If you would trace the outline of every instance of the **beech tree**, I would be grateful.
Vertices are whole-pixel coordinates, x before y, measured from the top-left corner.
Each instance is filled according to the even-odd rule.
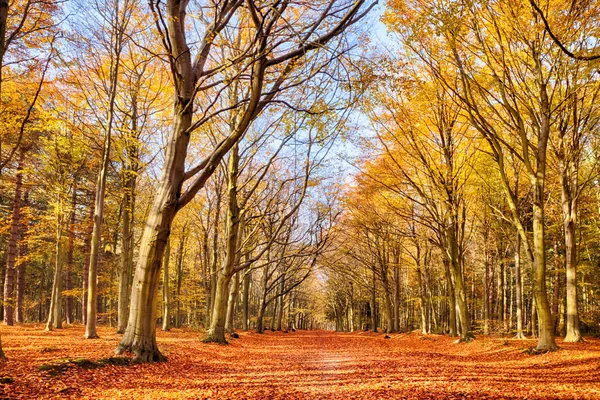
[[[128,350],[134,353],[136,362],[159,361],[165,359],[156,346],[154,301],[158,285],[163,253],[173,219],[177,212],[188,203],[204,185],[224,156],[246,132],[257,115],[289,85],[300,85],[312,76],[295,76],[304,59],[323,65],[333,60],[324,52],[318,51],[363,17],[373,5],[366,7],[364,0],[360,0],[349,5],[335,2],[324,4],[320,12],[306,9],[287,2],[263,3],[228,1],[212,5],[213,12],[207,25],[197,27],[201,32],[200,45],[193,60],[189,46],[186,15],[190,6],[186,1],[170,0],[166,5],[150,3],[167,54],[176,93],[174,104],[173,128],[165,152],[163,171],[142,238],[132,292],[130,319],[124,336],[116,353]],[[224,110],[213,109],[220,92],[232,82],[221,80],[222,73],[233,67],[248,74],[238,78],[250,77],[250,91],[239,103],[239,122],[235,130],[217,145],[210,155],[186,172],[185,163],[191,134]],[[244,50],[235,59],[219,58],[221,42],[239,34],[245,35],[253,39],[242,43]],[[199,104],[200,116],[194,120],[195,103],[200,92],[208,102]],[[286,17],[287,13],[293,13],[296,8],[303,17]],[[321,55],[325,58],[310,59],[311,54]],[[190,182],[184,191],[183,185],[185,181]]]

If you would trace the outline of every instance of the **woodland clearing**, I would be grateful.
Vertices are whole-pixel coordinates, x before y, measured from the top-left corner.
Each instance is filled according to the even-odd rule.
[[[99,340],[83,340],[84,327],[78,325],[47,333],[41,325],[26,325],[17,327],[0,327],[8,360],[0,366],[0,375],[5,383],[0,384],[0,398],[110,398],[163,399],[167,398],[304,399],[477,398],[600,398],[600,339],[586,338],[585,343],[564,343],[559,340],[560,351],[538,355],[529,355],[526,349],[535,346],[535,340],[514,340],[507,337],[479,337],[471,343],[455,344],[452,338],[439,335],[424,336],[417,332],[390,335],[390,339],[372,332],[337,333],[326,331],[267,332],[263,334],[240,332],[240,339],[231,339],[229,345],[205,344],[201,342],[203,332],[181,329],[157,333],[159,345],[168,358],[168,362],[126,366],[100,361],[111,355],[120,338],[110,327],[99,327]],[[43,367],[60,364],[62,368]]]

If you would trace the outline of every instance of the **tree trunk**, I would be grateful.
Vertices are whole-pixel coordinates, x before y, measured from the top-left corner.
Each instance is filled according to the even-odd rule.
[[[176,301],[175,327],[180,329],[181,325],[181,299],[180,301],[183,270],[183,261],[184,253],[186,238],[185,231],[186,233],[186,225],[184,225],[182,231],[181,236],[178,247],[177,254],[176,270],[177,274]]]
[[[133,234],[132,226],[133,208],[133,193],[135,189],[135,172],[128,170],[124,172],[124,184],[121,235],[122,246],[119,275],[118,308],[117,326],[118,325],[117,333],[124,333],[126,329],[129,309],[129,299],[131,275],[133,252],[132,244]]]
[[[82,278],[83,287],[82,308],[82,321],[85,326],[87,320],[88,286],[89,280],[88,280],[91,249],[91,239],[93,230],[94,208],[91,204],[90,209],[86,234],[84,241],[84,260]],[[92,198],[92,205],[95,201],[95,191]]]
[[[162,331],[170,331],[170,300],[169,277],[169,270],[170,248],[170,240],[168,238],[164,254],[163,271],[163,294],[163,314]]]
[[[508,267],[504,261],[505,252],[502,249],[502,258],[501,262],[502,276],[502,313],[503,329],[506,333],[510,331],[509,307],[509,303],[508,288],[509,287],[508,280]]]
[[[20,229],[20,240],[22,241],[19,247],[20,259],[16,270],[17,276],[15,314],[15,319],[17,323],[22,323],[25,321],[24,308],[25,279],[26,271],[26,259],[29,250],[28,245],[28,239],[26,235],[29,228],[29,223],[27,218],[23,219]],[[23,200],[23,205],[27,206],[29,203],[29,192],[26,190]]]
[[[371,310],[371,328],[373,332],[377,332],[377,327],[376,304],[376,272],[374,267],[373,270],[372,276],[371,295],[371,300],[370,304]]]
[[[527,339],[523,331],[523,285],[521,272],[520,253],[521,237],[519,233],[517,232],[515,244],[515,275],[516,297],[516,330],[517,328],[516,337],[518,339]]]
[[[62,328],[61,299],[62,288],[63,258],[63,227],[61,206],[59,203],[58,207],[57,226],[56,242],[55,269],[48,318],[46,328],[49,331],[55,328],[59,329]]]
[[[184,176],[185,158],[189,136],[187,130],[191,125],[193,107],[187,105],[191,100],[178,98],[175,105],[173,130],[166,150],[164,166],[157,190],[146,222],[140,246],[139,257],[137,264],[132,287],[130,313],[126,331],[116,351],[117,355],[129,350],[135,354],[134,362],[163,361],[167,359],[160,353],[156,343],[156,311],[154,307],[160,279],[160,271],[165,248],[169,235],[173,219],[177,210],[177,204]]]
[[[564,339],[565,342],[578,342],[583,340],[580,331],[580,327],[577,290],[577,250],[576,227],[578,208],[577,200],[568,190],[564,182],[562,186],[563,223],[565,246],[566,289],[566,335]],[[579,185],[574,177],[572,186]],[[566,176],[563,181],[568,179]]]
[[[536,350],[541,351],[552,351],[557,349],[554,336],[554,325],[551,311],[547,296],[546,283],[545,233],[544,222],[544,199],[543,180],[544,176],[542,175],[534,186],[533,217],[534,266],[534,295],[538,317],[539,335]],[[542,168],[538,166],[538,170]]]
[[[484,244],[485,248],[484,253],[484,265],[485,271],[483,279],[483,317],[484,321],[483,332],[484,335],[489,335],[490,304],[490,271],[489,258],[487,250],[487,244]]]
[[[90,259],[88,271],[88,290],[85,338],[90,339],[98,338],[96,326],[97,320],[97,271],[101,242],[101,232],[103,223],[104,207],[104,203],[110,155],[111,140],[110,129],[108,129],[104,140],[103,154],[101,168],[97,180],[94,210],[94,222],[91,243]],[[112,124],[112,118],[110,118],[108,123]]]
[[[382,269],[382,280],[384,299],[384,316],[386,320],[386,324],[385,333],[391,333],[393,329],[392,312],[392,305],[391,296],[387,271],[387,266]]]
[[[227,305],[226,324],[225,323],[226,328],[226,332],[232,335],[234,332],[235,302],[236,304],[237,299],[239,284],[239,273],[235,273],[233,277],[233,281],[230,288],[228,301]]]
[[[251,279],[251,271],[248,271],[244,276],[243,286],[242,303],[242,328],[245,332],[249,330],[249,295]]]
[[[24,261],[27,256],[28,252],[28,246],[25,240],[20,246],[20,256],[21,260],[17,268],[17,292],[16,296],[15,319],[17,323],[23,323],[25,319],[24,316],[24,302],[25,284],[26,262]],[[27,229],[27,223],[22,225],[21,237],[23,237]],[[27,192],[25,195],[25,200],[27,197]]]
[[[284,290],[285,286],[285,275],[284,277],[281,281],[280,286],[280,291],[278,312],[276,320],[275,328],[278,332],[282,330],[282,323],[283,315],[285,300]]]
[[[240,223],[240,212],[237,200],[237,183],[239,163],[239,147],[236,143],[232,148],[229,160],[228,183],[228,203],[226,233],[227,237],[225,261],[217,279],[210,327],[204,340],[206,342],[226,343],[225,334],[225,326],[227,310],[227,303],[229,291],[229,285],[232,278],[238,257],[238,239]]]
[[[421,324],[421,334],[427,334],[426,312],[426,308],[425,289],[423,280],[422,271],[419,264],[417,271],[417,281],[419,296],[419,304]]]
[[[264,329],[263,325],[264,321],[264,316],[266,309],[267,304],[266,303],[266,288],[263,294],[259,307],[259,312],[258,312],[256,325],[255,332],[258,333],[263,333]]]
[[[349,328],[350,332],[354,332],[355,331],[354,312],[354,288],[352,282],[350,282],[349,299],[349,317],[348,315],[349,321]]]
[[[448,292],[449,304],[448,309],[449,307],[449,337],[456,337],[457,335],[456,307],[456,299],[454,287],[450,272],[450,262],[446,257],[443,262],[445,267],[446,273],[446,277]]]
[[[554,241],[554,280],[552,302],[552,310],[554,331],[556,335],[558,331],[559,315],[559,311],[560,285],[561,276],[560,271],[560,261],[558,240],[556,238]]]
[[[19,237],[22,198],[22,182],[25,152],[22,148],[20,151],[17,169],[15,187],[15,193],[13,199],[13,204],[10,233],[7,248],[6,265],[4,287],[4,323],[9,326],[14,325],[14,309],[15,305],[14,300],[15,267],[16,263],[17,248]]]
[[[72,290],[72,281],[73,259],[74,247],[76,214],[77,198],[77,182],[75,181],[73,185],[73,190],[71,204],[71,209],[68,230],[68,235],[69,233],[65,276],[65,290],[68,291]],[[68,325],[72,324],[74,320],[73,309],[73,298],[70,293],[65,300],[65,306],[66,322]]]
[[[401,284],[400,277],[399,264],[398,266],[399,260],[397,256],[395,260],[394,273],[394,313],[393,317],[394,321],[393,328],[394,332],[400,332],[400,292]]]
[[[469,317],[467,307],[461,266],[459,258],[458,246],[456,234],[456,227],[454,222],[449,222],[450,225],[446,232],[449,259],[450,275],[455,295],[459,329],[460,331],[460,341],[467,341],[473,339],[471,331]]]

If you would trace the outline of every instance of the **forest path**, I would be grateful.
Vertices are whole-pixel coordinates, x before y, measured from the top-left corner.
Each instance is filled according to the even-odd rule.
[[[240,332],[241,339],[232,339],[228,346],[201,343],[202,332],[175,329],[170,332],[157,331],[160,349],[169,357],[169,362],[131,366],[109,366],[93,369],[74,367],[54,376],[39,370],[40,366],[70,359],[83,358],[98,360],[111,355],[120,338],[110,327],[99,327],[100,340],[83,340],[83,326],[74,326],[52,332],[44,332],[42,324],[11,327],[0,326],[3,345],[9,361],[0,365],[0,377],[11,377],[13,383],[0,383],[0,398],[183,399],[316,399],[524,398],[537,399],[600,398],[600,339],[588,338],[585,343],[568,344],[558,341],[562,349],[555,353],[532,356],[522,350],[534,345],[535,341],[519,341],[497,337],[479,337],[470,344],[455,344],[452,338],[435,335],[423,336],[417,333],[392,335],[391,339],[384,339],[384,335],[367,332],[339,333],[322,331],[268,332],[261,334]]]

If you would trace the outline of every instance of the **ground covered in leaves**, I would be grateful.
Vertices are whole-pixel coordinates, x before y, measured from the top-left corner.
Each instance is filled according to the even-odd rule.
[[[383,334],[364,333],[337,333],[320,331],[287,333],[271,332],[262,335],[243,332],[227,346],[201,343],[202,332],[175,330],[168,333],[158,332],[159,345],[169,362],[143,365],[129,365],[123,358],[110,358],[120,337],[110,328],[99,328],[99,340],[83,340],[84,327],[74,326],[52,332],[44,332],[40,324],[15,327],[0,327],[0,334],[8,361],[0,364],[0,398],[104,398],[159,399],[176,398],[247,399],[304,399],[481,398],[600,398],[600,339],[587,338],[585,343],[570,344],[559,342],[560,352],[532,356],[524,350],[535,345],[535,340],[521,341],[496,337],[478,337],[473,343],[457,344],[447,336],[423,336],[417,333],[393,335],[387,340]]]

